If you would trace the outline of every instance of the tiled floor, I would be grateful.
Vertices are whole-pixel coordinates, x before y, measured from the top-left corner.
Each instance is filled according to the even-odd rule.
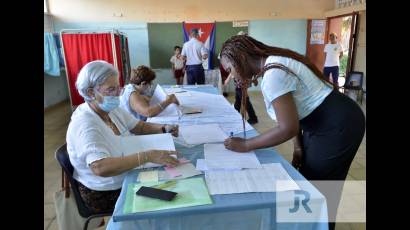
[[[54,151],[61,145],[65,143],[66,130],[70,119],[71,111],[68,101],[52,108],[46,111],[44,117],[44,189],[44,229],[54,230],[58,230],[53,199],[53,194],[61,188],[61,169],[54,157]],[[251,100],[260,121],[253,126],[261,133],[275,126],[275,122],[270,119],[266,112],[262,96],[260,92],[250,92]],[[349,172],[348,180],[366,180],[366,138],[365,136]],[[276,149],[282,156],[290,162],[292,158],[292,152],[293,146],[291,140],[276,147]],[[365,229],[365,223],[340,223],[335,226],[337,230],[357,230]],[[234,94],[230,93],[228,100],[233,103],[234,98]],[[366,106],[364,101],[362,107],[365,112]],[[105,229],[103,227],[98,229]]]

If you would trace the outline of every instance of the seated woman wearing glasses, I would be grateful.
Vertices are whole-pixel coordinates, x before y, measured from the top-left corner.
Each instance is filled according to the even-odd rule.
[[[137,119],[119,107],[119,96],[121,89],[119,85],[118,72],[112,65],[104,61],[92,61],[84,66],[79,73],[76,83],[76,87],[80,95],[84,98],[85,102],[77,107],[71,117],[71,121],[68,128],[66,137],[68,154],[74,169],[73,177],[79,182],[79,191],[87,207],[96,212],[112,211],[120,193],[123,180],[126,172],[138,166],[149,162],[173,166],[177,165],[177,160],[169,155],[177,153],[173,151],[166,151],[154,150],[136,153],[128,156],[122,156],[119,140],[118,136],[149,134],[154,134],[168,132],[178,137],[178,126],[147,123]]]
[[[130,79],[130,84],[126,85],[120,99],[120,106],[127,111],[137,118],[145,121],[148,117],[152,117],[157,115],[163,111],[166,107],[173,103],[180,105],[175,95],[173,94],[167,96],[166,100],[154,105],[149,105],[152,82],[156,77],[155,72],[147,66],[141,65],[137,69],[133,69],[133,73]]]

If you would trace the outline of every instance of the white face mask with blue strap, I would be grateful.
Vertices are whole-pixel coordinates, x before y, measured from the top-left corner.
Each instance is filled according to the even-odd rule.
[[[99,107],[99,108],[108,113],[109,112],[119,107],[120,103],[120,97],[118,96],[104,96],[100,93],[98,91],[94,91],[97,92],[102,98],[103,96],[103,102],[101,103],[97,103]]]

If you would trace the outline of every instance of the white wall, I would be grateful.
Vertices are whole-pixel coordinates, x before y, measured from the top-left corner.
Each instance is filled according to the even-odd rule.
[[[359,25],[358,27],[359,31],[356,46],[356,54],[354,66],[354,70],[356,71],[360,71],[364,73],[364,78],[363,87],[366,91],[366,77],[367,79],[366,72],[366,11],[362,11],[359,15]]]
[[[50,76],[46,74],[44,74],[44,108],[46,108],[50,106],[58,103],[65,100],[69,99],[68,89],[67,84],[65,73],[66,72],[62,71],[60,76],[54,77],[56,76]],[[51,16],[47,15],[44,15],[44,32],[53,32],[54,30]]]
[[[69,100],[68,88],[65,73],[63,70],[61,76],[57,77],[51,76],[44,74],[45,79],[44,80],[44,108],[54,105],[65,100]]]
[[[292,19],[323,18],[326,11],[333,9],[335,4],[334,0],[254,0],[256,1],[220,0],[197,1],[191,0],[85,0],[49,0],[49,6],[50,12],[58,18],[67,21],[80,21],[109,22],[113,21],[122,22],[138,21],[151,22],[168,22],[199,21],[203,22],[216,21],[249,20],[260,19]]]

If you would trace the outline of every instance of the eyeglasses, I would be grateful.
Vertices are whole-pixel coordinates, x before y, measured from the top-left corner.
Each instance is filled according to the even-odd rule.
[[[119,96],[123,94],[124,92],[124,87],[116,86],[118,87],[110,87],[100,92],[104,95],[109,96]],[[98,92],[98,89],[97,90]]]

